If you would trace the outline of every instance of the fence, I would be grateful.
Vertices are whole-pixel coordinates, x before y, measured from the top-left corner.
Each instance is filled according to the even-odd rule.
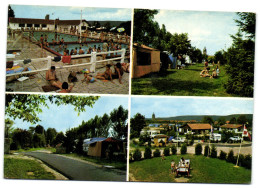
[[[56,67],[56,69],[69,68],[73,67],[77,67],[87,65],[91,65],[90,70],[90,72],[95,72],[96,70],[96,63],[100,63],[109,61],[120,60],[121,64],[122,63],[124,62],[126,50],[124,49],[120,49],[122,50],[103,52],[92,52],[91,54],[73,55],[71,57],[72,59],[88,57],[91,57],[91,59],[89,63],[85,63],[70,65],[68,65],[60,67]],[[49,70],[51,66],[51,61],[54,60],[54,57],[49,56],[45,58],[43,58],[31,59],[32,63],[34,61],[46,61],[47,59],[47,64],[46,68],[41,69],[37,70],[26,71],[17,73],[7,74],[6,75],[7,77],[12,76],[28,74],[30,74],[45,71]],[[97,55],[109,54],[112,53],[121,53],[121,57],[117,57],[103,60],[98,60],[96,59]],[[25,61],[23,60],[16,60],[15,62],[19,63],[23,63]]]

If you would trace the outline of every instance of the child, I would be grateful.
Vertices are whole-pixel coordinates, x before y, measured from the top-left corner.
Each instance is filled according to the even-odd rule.
[[[82,82],[86,81],[87,85],[89,83],[94,83],[96,81],[94,77],[91,75],[87,75],[89,74],[85,72],[84,75],[84,80],[83,78]]]
[[[111,80],[111,82],[113,82],[112,79],[112,72],[110,68],[111,66],[112,65],[108,64],[106,66],[106,71],[103,73],[98,73],[96,77],[97,79],[106,80]]]
[[[175,163],[173,159],[171,162],[171,172],[174,173],[175,171]]]

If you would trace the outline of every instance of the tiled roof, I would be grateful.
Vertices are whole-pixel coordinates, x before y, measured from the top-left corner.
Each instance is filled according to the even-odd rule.
[[[188,123],[188,126],[193,130],[199,130],[203,129],[203,130],[207,129],[211,129],[211,125],[207,123],[201,124],[192,124]]]
[[[23,18],[10,18],[10,23],[28,24],[54,24],[54,20],[42,19]],[[80,24],[80,20],[61,20],[57,19],[56,21],[55,19],[55,24],[60,25],[78,25]],[[87,22],[86,20],[82,20],[82,22]]]
[[[219,127],[224,128],[231,128],[232,129],[244,127],[243,126],[242,124],[226,124]]]
[[[145,49],[152,51],[160,51],[158,49],[152,48],[142,44],[140,45],[137,44],[139,43],[134,43],[133,47],[134,45],[135,48],[139,48],[137,47]]]

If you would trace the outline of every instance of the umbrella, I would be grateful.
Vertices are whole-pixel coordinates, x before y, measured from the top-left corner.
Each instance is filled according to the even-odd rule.
[[[122,32],[126,30],[123,28],[118,28],[117,30],[118,32]]]
[[[111,31],[116,29],[116,27],[115,27],[114,27],[109,30]]]

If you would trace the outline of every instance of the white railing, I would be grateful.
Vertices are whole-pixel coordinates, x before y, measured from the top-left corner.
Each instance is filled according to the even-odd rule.
[[[125,54],[126,50],[125,49],[121,49],[121,50],[114,51],[102,52],[96,53],[98,52],[93,52],[90,54],[72,55],[71,58],[73,59],[78,58],[91,57],[91,59],[89,63],[84,63],[71,65],[67,65],[58,67],[55,68],[58,69],[66,68],[77,67],[87,65],[91,65],[90,70],[90,72],[95,72],[96,70],[96,63],[100,63],[104,62],[118,60],[122,60],[119,62],[123,63],[125,58]],[[28,74],[40,72],[49,70],[51,66],[51,61],[54,60],[54,57],[49,56],[45,58],[43,58],[31,59],[31,62],[36,61],[42,61],[47,60],[47,67],[42,69],[36,70],[26,71],[17,73],[7,74],[6,75],[7,77],[12,76]],[[117,57],[103,60],[96,60],[97,55],[109,54],[111,53],[121,53],[121,57]],[[25,61],[23,60],[15,60],[15,62],[19,63],[23,63]],[[62,60],[62,55],[61,58]]]

